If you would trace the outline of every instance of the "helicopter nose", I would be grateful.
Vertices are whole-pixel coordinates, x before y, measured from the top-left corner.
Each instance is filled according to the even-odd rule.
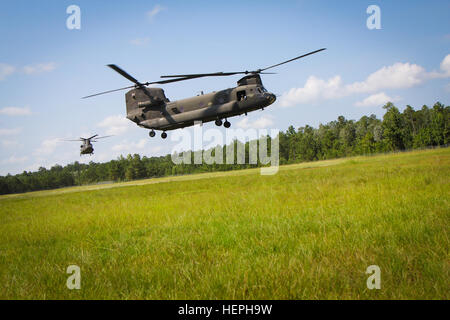
[[[266,98],[270,103],[271,104],[273,104],[276,100],[276,95],[272,93],[267,93]]]

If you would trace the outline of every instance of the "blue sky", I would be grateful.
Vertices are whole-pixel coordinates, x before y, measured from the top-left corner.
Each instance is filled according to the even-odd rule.
[[[336,119],[340,114],[352,120],[373,113],[380,117],[383,113],[382,104],[390,99],[402,110],[408,103],[416,108],[439,101],[450,104],[450,1],[444,1],[154,1],[18,1],[0,2],[0,174],[14,173],[76,161],[107,161],[121,154],[136,153],[149,156],[169,153],[176,142],[148,137],[148,132],[125,120],[124,91],[84,100],[79,98],[92,93],[130,85],[127,80],[105,67],[110,62],[122,67],[141,81],[154,81],[164,74],[245,70],[267,66],[325,46],[329,50],[275,69],[278,74],[263,76],[264,86],[279,96],[276,104],[265,110],[230,119],[234,128],[277,128],[284,131],[291,124],[298,127],[308,124],[315,126]],[[223,78],[207,78],[162,86],[171,100],[234,86],[239,76]],[[62,142],[58,139],[92,135],[96,133],[116,135],[95,144],[95,156],[80,158],[77,142]],[[66,29],[66,8],[73,3],[81,8],[81,30]],[[381,8],[381,30],[368,30],[366,8],[373,3]],[[210,122],[205,128],[214,127]]]

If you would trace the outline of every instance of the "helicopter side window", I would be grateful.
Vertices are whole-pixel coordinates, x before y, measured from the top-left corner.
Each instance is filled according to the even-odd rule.
[[[239,101],[243,101],[247,99],[246,91],[244,90],[240,91],[238,91],[237,94],[237,100]]]
[[[182,112],[176,107],[174,107],[171,109],[173,114],[179,114]]]

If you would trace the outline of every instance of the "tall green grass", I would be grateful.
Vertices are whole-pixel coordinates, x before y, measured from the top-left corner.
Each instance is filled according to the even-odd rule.
[[[447,299],[449,294],[450,148],[398,154],[336,160],[281,167],[277,176],[261,176],[258,170],[208,174],[138,182],[138,186],[130,184],[106,186],[99,190],[70,189],[0,198],[0,298],[9,299],[335,299]],[[81,266],[81,290],[67,290],[66,267],[73,264]],[[381,290],[368,290],[366,268],[374,264],[381,268]]]

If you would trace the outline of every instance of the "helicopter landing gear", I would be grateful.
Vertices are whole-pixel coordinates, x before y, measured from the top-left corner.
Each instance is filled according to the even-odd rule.
[[[224,123],[224,127],[226,128],[230,128],[231,126],[231,124],[227,119]]]
[[[162,132],[161,134],[161,138],[164,139],[168,138],[167,137],[167,133],[166,132]]]
[[[149,136],[153,138],[153,136],[154,138],[156,134],[154,130],[152,130],[149,132]]]
[[[221,119],[217,119],[215,122],[216,126],[221,126],[222,124],[222,120]]]

